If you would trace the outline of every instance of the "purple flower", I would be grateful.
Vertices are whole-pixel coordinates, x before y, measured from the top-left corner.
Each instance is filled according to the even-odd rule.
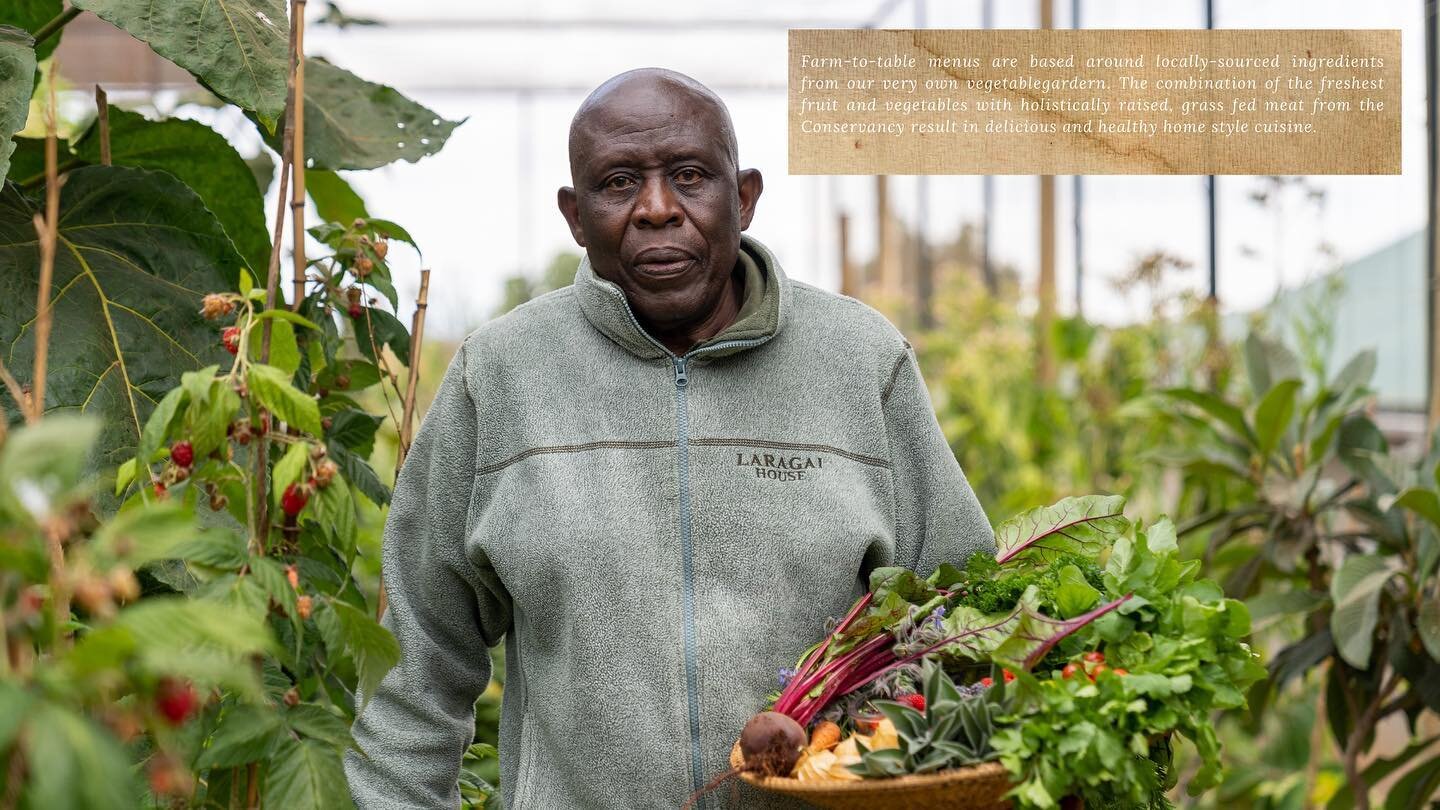
[[[796,676],[797,670],[793,668],[780,668],[777,673],[780,686],[783,690],[788,685],[789,681]]]

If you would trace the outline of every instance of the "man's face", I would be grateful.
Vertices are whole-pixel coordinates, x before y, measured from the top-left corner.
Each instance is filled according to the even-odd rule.
[[[726,149],[718,111],[698,95],[661,83],[634,83],[617,88],[584,117],[572,161],[573,187],[560,188],[559,205],[578,244],[587,249],[595,274],[620,286],[642,323],[660,332],[677,332],[704,321],[718,309],[738,257],[740,234],[749,224],[762,186],[758,170],[737,171]]]

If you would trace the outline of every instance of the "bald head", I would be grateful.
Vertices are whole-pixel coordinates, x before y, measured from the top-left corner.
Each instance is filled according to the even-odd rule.
[[[734,171],[738,169],[738,143],[728,109],[720,98],[708,87],[691,77],[673,70],[652,67],[635,69],[618,74],[602,83],[586,97],[575,114],[570,125],[568,146],[572,177],[578,179],[578,165],[591,148],[596,122],[610,122],[615,116],[631,116],[636,109],[667,110],[682,106],[709,119],[705,125],[720,141]],[[637,121],[636,129],[645,125]]]

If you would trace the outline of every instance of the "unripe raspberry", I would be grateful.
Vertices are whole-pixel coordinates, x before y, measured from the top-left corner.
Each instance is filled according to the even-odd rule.
[[[322,488],[329,486],[329,485],[338,471],[338,465],[327,458],[318,462],[315,471],[315,478],[316,486]]]
[[[75,603],[85,610],[89,616],[103,618],[113,615],[115,608],[109,583],[105,579],[87,574],[74,583],[73,592]]]
[[[219,294],[207,294],[202,300],[202,308],[201,313],[204,318],[213,320],[231,314],[235,308],[234,303],[226,296]]]
[[[385,259],[388,253],[388,243],[381,239],[374,244],[373,249],[376,255],[381,259]]]
[[[302,595],[297,598],[297,613],[302,620],[308,619],[312,613],[313,605],[312,597],[308,595]]]
[[[284,703],[287,707],[293,707],[299,704],[300,698],[298,691],[293,686],[283,694],[282,699]]]
[[[139,583],[133,572],[128,567],[118,566],[111,570],[108,576],[108,582],[112,593],[115,599],[122,604],[132,602],[140,597],[141,591]]]
[[[286,566],[285,573],[287,580],[293,589],[298,589],[299,587],[298,569],[292,564]]]
[[[363,277],[373,270],[373,261],[365,256],[358,256],[354,264],[354,268],[358,276]]]

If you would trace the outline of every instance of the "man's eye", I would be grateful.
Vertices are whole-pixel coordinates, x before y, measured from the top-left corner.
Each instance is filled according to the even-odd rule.
[[[609,179],[606,183],[606,187],[612,189],[620,189],[627,188],[631,182],[631,178],[623,175],[619,175]]]
[[[697,182],[704,177],[697,169],[691,168],[686,168],[679,171],[676,176],[680,182],[688,184]]]

